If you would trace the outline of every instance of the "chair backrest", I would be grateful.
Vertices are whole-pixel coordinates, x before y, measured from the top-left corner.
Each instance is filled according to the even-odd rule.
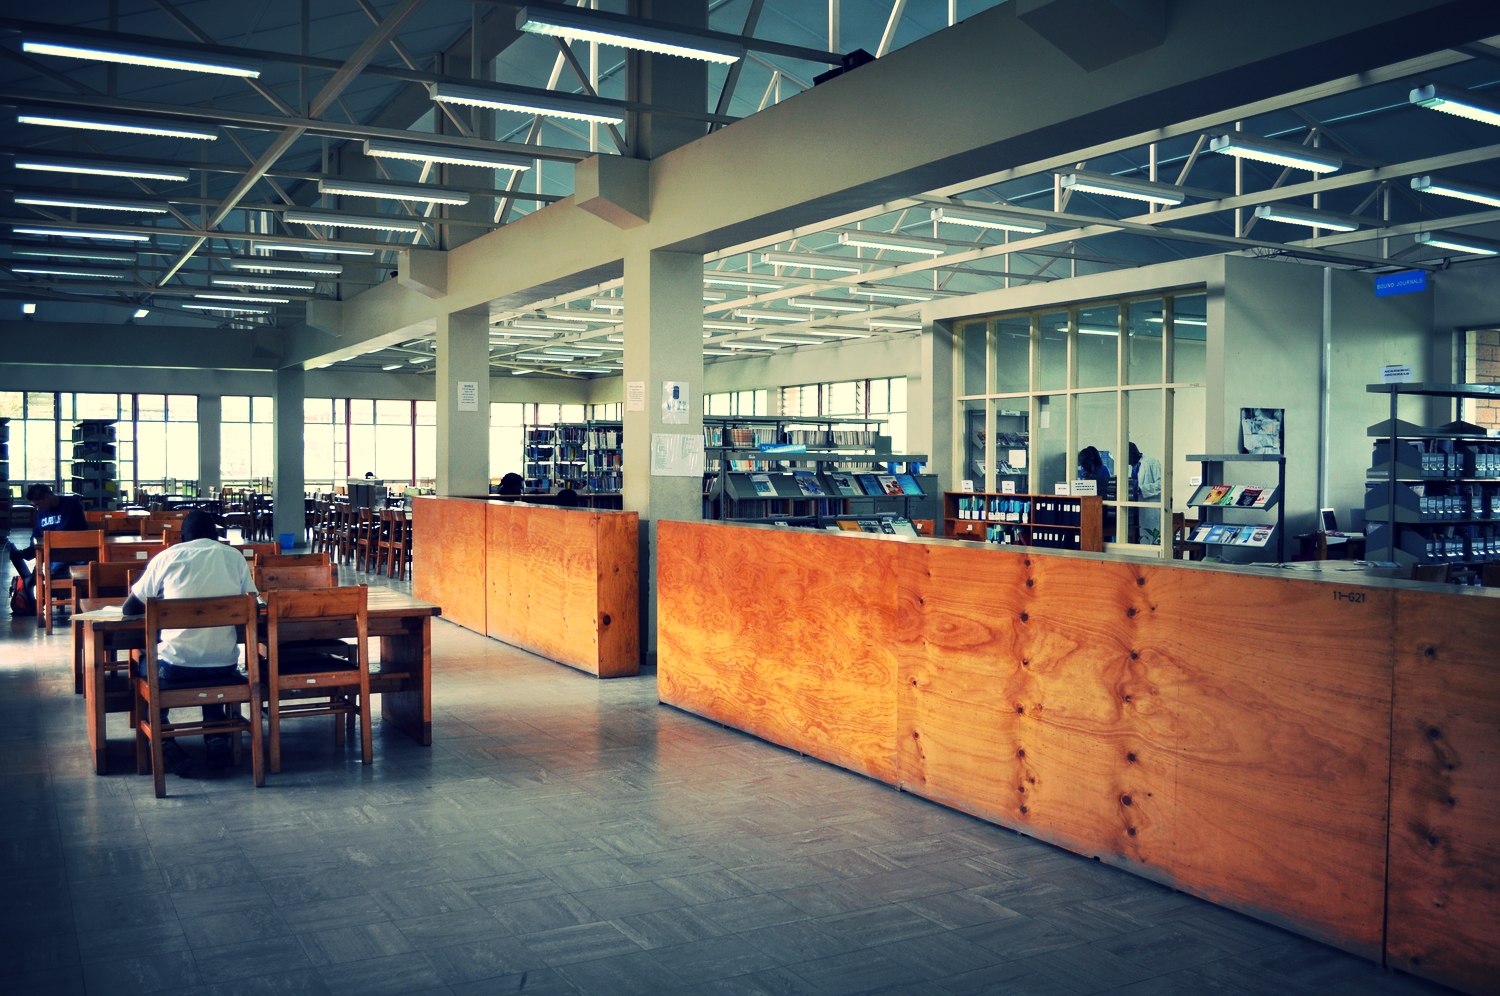
[[[187,512],[183,510],[159,510],[151,513],[148,518],[159,521],[180,521],[186,518]]]
[[[338,572],[337,565],[320,565],[266,569],[257,567],[254,572],[256,587],[263,592],[278,589],[294,589],[333,588],[338,586]]]
[[[168,523],[162,533],[162,540],[164,545],[173,545],[182,542],[182,532],[180,526],[178,526]]]
[[[274,543],[243,543],[241,544],[230,544],[236,549],[249,555],[247,559],[253,560],[260,557],[275,555],[280,548]]]
[[[329,555],[325,552],[303,554],[276,554],[268,555],[256,554],[253,566],[257,569],[278,569],[300,567],[327,567],[330,563]]]
[[[104,533],[102,529],[73,531],[50,530],[43,532],[43,563],[54,563],[53,552],[69,550],[68,560],[96,560],[105,559],[105,548]],[[80,551],[92,550],[93,556],[83,558]]]
[[[368,670],[368,586],[355,586],[312,589],[273,589],[265,593],[267,612],[267,646],[273,654],[272,661],[279,661],[280,646],[283,641],[313,638],[321,639],[354,637],[357,642],[360,668]],[[278,667],[273,673],[280,677]]]
[[[1451,565],[1447,564],[1438,564],[1434,565],[1413,565],[1411,579],[1416,581],[1446,583],[1450,581]]]
[[[103,530],[106,535],[139,535],[139,527],[137,523],[137,517],[123,515],[108,515],[102,522]]]
[[[85,511],[85,518],[88,523],[102,523],[108,514],[104,511],[90,511]]]
[[[167,520],[157,519],[154,514],[150,517],[140,520],[139,527],[139,535],[143,537],[154,536],[161,536],[166,530],[169,524]]]
[[[147,599],[145,603],[145,645],[147,661],[147,675],[152,701],[157,701],[159,683],[157,654],[161,630],[215,627],[237,627],[236,642],[245,642],[247,628],[252,640],[258,629],[258,602],[254,594],[211,598],[183,599]],[[251,652],[245,655],[251,688],[259,683],[258,654]],[[222,663],[239,663],[235,660]]]
[[[106,562],[127,562],[142,566],[167,547],[163,544],[155,541],[144,541],[139,543],[109,543],[104,545],[102,559]]]
[[[142,569],[129,562],[93,562],[89,564],[88,579],[88,590],[90,598],[126,597],[134,583],[130,580],[130,574],[138,574]]]

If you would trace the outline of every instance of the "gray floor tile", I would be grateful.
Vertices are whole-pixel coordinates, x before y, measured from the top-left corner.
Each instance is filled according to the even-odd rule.
[[[295,936],[281,936],[239,942],[215,947],[194,949],[194,957],[204,981],[208,983],[220,983],[262,975],[270,968],[280,971],[292,971],[313,967]]]
[[[722,936],[654,950],[653,955],[658,962],[685,983],[700,984],[755,972],[775,967],[778,963],[776,959],[745,938],[736,936]]]
[[[394,996],[444,986],[443,980],[421,952],[412,952],[364,961],[325,966],[317,969],[332,996]]]
[[[334,965],[406,953],[416,950],[409,940],[392,922],[374,922],[367,924],[309,932],[299,932],[297,936],[311,964],[318,966]]]
[[[792,971],[832,996],[871,992],[875,990],[920,981],[920,974],[914,969],[898,963],[873,950],[862,950],[790,966]]]
[[[638,951],[595,960],[572,963],[558,968],[558,973],[585,996],[636,996],[667,991],[681,984],[681,980],[646,952]]]
[[[426,951],[427,957],[442,980],[451,985],[512,976],[546,969],[545,961],[517,938],[503,937],[482,941],[436,948]]]
[[[522,936],[521,941],[547,965],[554,967],[580,961],[599,959],[637,952],[642,949],[630,938],[610,923],[596,923],[555,929]]]

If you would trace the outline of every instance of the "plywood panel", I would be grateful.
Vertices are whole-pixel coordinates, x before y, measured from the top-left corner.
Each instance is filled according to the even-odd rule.
[[[886,782],[895,782],[896,680],[895,616],[897,544],[801,531],[755,530],[665,520],[658,524],[658,686],[662,701]]]
[[[417,598],[441,606],[445,618],[481,633],[486,633],[487,556],[486,501],[419,496],[413,500],[413,593]]]
[[[1500,631],[1500,598],[1403,591],[1396,595],[1395,704],[1392,721],[1392,774],[1387,963],[1472,993],[1500,993],[1500,657],[1494,640]]]
[[[597,636],[599,651],[599,673],[601,677],[628,676],[638,674],[640,665],[638,584],[640,531],[638,518],[633,515],[601,515],[596,517],[598,560]]]

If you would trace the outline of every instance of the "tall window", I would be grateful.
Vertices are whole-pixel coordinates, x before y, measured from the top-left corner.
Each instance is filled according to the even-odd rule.
[[[122,482],[132,479],[125,461],[130,449],[126,444],[133,428],[134,460],[134,482],[136,486],[165,487],[171,482],[199,479],[198,450],[197,395],[135,395],[135,422],[130,426],[127,408],[129,395],[121,396],[121,421],[117,427],[121,464],[119,471]]]
[[[57,460],[58,446],[56,413],[57,396],[50,392],[0,392],[0,418],[9,418],[9,482],[13,496],[20,497],[30,483],[57,484]]]
[[[768,390],[759,390],[713,394],[703,396],[704,413],[707,416],[751,416],[768,414]]]
[[[1485,329],[1466,331],[1464,344],[1465,372],[1464,380],[1468,383],[1500,383],[1500,330]],[[1485,399],[1467,399],[1462,402],[1461,418],[1482,426],[1491,432],[1500,427],[1500,401]]]
[[[906,377],[876,379],[795,386],[780,388],[781,414],[791,416],[810,416],[868,417],[879,425],[879,432],[892,438],[892,453],[904,453],[906,448]]]
[[[507,473],[522,473],[523,438],[526,410],[535,406],[518,403],[491,403],[489,472],[492,483],[498,483]]]
[[[1207,327],[1206,298],[1200,291],[1117,300],[958,322],[955,327],[955,463],[958,478],[973,481],[976,490],[995,492],[1008,482],[1019,492],[1048,494],[1078,476],[1081,450],[1097,450],[1111,478],[1105,488],[1106,542],[1151,546],[1171,554],[1170,529],[1162,530],[1173,509],[1185,507],[1198,466],[1186,464],[1181,455],[1203,450]],[[1132,444],[1143,457],[1133,466],[1128,457]]]
[[[273,398],[267,397],[223,396],[222,400],[221,431],[221,479],[225,485],[244,485],[258,480],[272,478],[274,474],[273,445]]]

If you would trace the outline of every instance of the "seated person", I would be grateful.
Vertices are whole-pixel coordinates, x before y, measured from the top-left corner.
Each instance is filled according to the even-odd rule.
[[[36,518],[29,546],[23,550],[17,549],[6,537],[4,546],[17,573],[24,581],[27,600],[31,610],[35,611],[35,574],[24,561],[35,560],[40,554],[43,533],[50,531],[82,531],[90,529],[81,501],[75,496],[59,496],[46,484],[33,484],[27,491],[27,498],[36,509]],[[52,577],[66,577],[68,561],[60,561],[49,565]]]
[[[580,498],[576,491],[570,488],[564,488],[558,492],[556,504],[559,507],[575,508],[580,506]]]
[[[153,557],[122,608],[126,615],[143,614],[146,599],[225,597],[257,592],[248,563],[240,551],[217,540],[217,526],[211,513],[196,509],[183,519],[181,541]],[[159,677],[164,681],[234,680],[238,673],[238,647],[233,626],[163,631],[158,648]],[[231,745],[225,733],[205,737],[209,769],[222,769],[231,762]],[[193,760],[174,738],[163,742],[165,764],[182,778],[191,773]],[[207,704],[202,707],[205,723],[227,718],[224,705]],[[166,723],[166,710],[162,710],[161,722]],[[143,659],[141,677],[145,677]]]
[[[522,494],[524,482],[520,475],[512,472],[504,475],[498,487],[497,494],[509,496]]]

